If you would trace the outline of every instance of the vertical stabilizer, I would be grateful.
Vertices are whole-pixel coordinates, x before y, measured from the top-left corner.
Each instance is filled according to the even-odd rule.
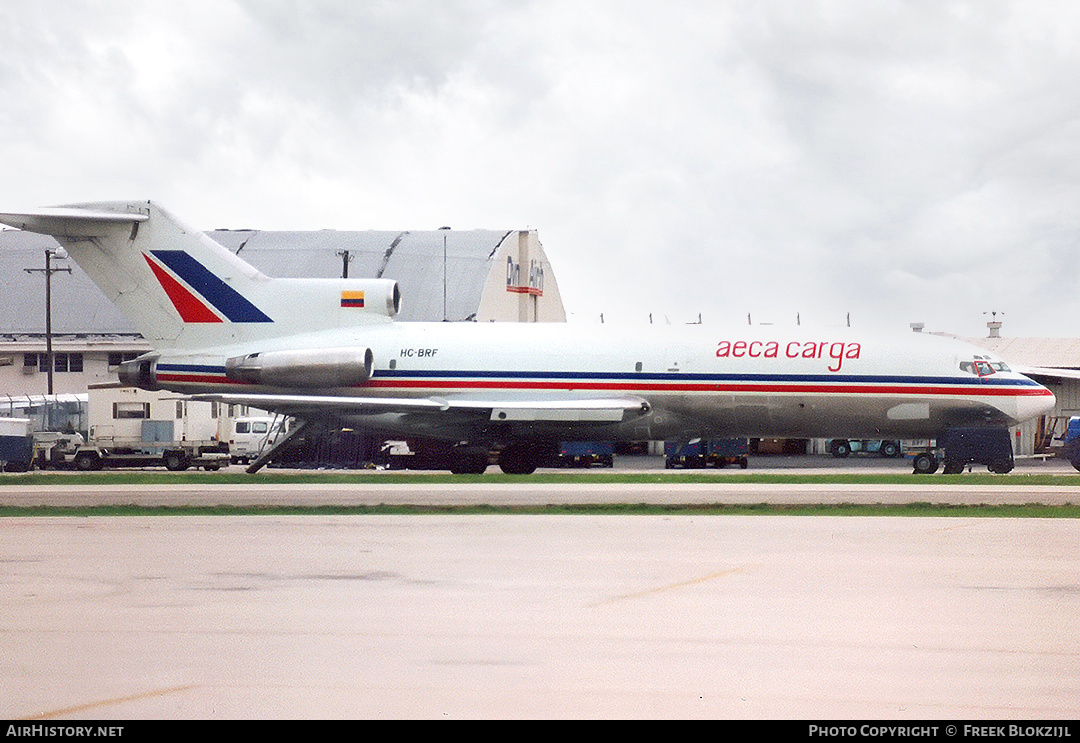
[[[178,347],[234,342],[233,321],[270,322],[270,318],[244,298],[244,291],[267,278],[197,230],[189,229],[153,202],[111,202],[68,206],[18,214],[0,214],[0,222],[22,229],[53,236],[110,300],[114,301],[153,346]]]
[[[389,280],[337,279],[270,279],[201,232],[186,226],[154,202],[110,202],[66,206],[21,213],[0,213],[0,222],[25,230],[53,236],[105,294],[120,308],[155,348],[193,349],[223,346],[388,319],[397,311],[397,285]]]

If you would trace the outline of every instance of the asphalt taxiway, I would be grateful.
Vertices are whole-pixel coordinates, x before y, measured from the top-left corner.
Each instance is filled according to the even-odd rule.
[[[479,505],[514,506],[638,503],[661,505],[682,504],[899,504],[915,502],[960,505],[1044,504],[1059,505],[1080,503],[1080,474],[1066,462],[1019,459],[1014,474],[1075,476],[1077,485],[1024,484],[1021,488],[965,481],[965,476],[913,476],[905,460],[885,460],[878,457],[840,460],[829,457],[764,457],[750,470],[664,470],[661,457],[618,458],[615,470],[591,470],[598,475],[608,473],[654,475],[648,482],[535,482],[535,478],[491,478],[491,482],[478,481],[433,483],[420,476],[412,482],[379,482],[377,475],[365,482],[273,482],[257,475],[241,483],[199,482],[198,472],[185,484],[88,484],[76,473],[71,473],[71,484],[29,485],[4,485],[0,476],[0,506],[251,506],[358,506],[389,505],[452,506]],[[742,482],[736,476],[743,474],[898,474],[906,477],[903,483],[837,483],[825,484]],[[704,481],[688,482],[681,474],[705,475]],[[290,474],[312,473],[293,470]]]
[[[515,515],[37,517],[2,519],[0,657],[0,716],[11,719],[257,718],[446,718],[717,717],[833,719],[1076,719],[1080,708],[1080,519],[980,518]],[[296,485],[269,488],[254,482],[206,497],[207,488],[92,491],[72,480],[68,500],[162,498],[172,504],[194,498],[288,500],[365,499],[521,501],[617,497],[599,491],[531,486],[503,491],[422,485],[420,491]],[[745,494],[752,501],[792,498],[854,500],[857,491],[829,494],[805,489]],[[735,502],[720,473],[709,491],[673,490],[676,499]],[[869,497],[937,501],[936,493],[877,487]],[[54,497],[56,492],[0,486],[1,499]],[[639,502],[666,487],[631,493],[621,484],[623,501]],[[911,489],[938,486],[913,477]]]

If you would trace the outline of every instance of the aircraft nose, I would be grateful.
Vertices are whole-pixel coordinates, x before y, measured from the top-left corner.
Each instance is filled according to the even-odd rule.
[[[1036,385],[1029,393],[1016,398],[1016,417],[1018,421],[1025,421],[1046,413],[1053,409],[1056,403],[1056,398],[1053,392],[1041,385]]]

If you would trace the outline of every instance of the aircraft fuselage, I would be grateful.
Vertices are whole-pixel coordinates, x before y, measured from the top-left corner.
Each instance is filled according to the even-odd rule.
[[[981,351],[958,341],[922,334],[895,337],[863,336],[846,329],[713,328],[708,326],[587,327],[562,324],[390,323],[314,333],[225,349],[219,354],[162,353],[155,370],[159,386],[188,394],[231,392],[259,395],[287,393],[289,389],[231,381],[225,374],[226,357],[278,350],[361,346],[371,349],[374,362],[369,380],[360,385],[304,390],[309,395],[453,399],[459,395],[516,402],[544,392],[592,399],[604,395],[633,395],[647,402],[647,411],[605,425],[598,421],[499,420],[494,413],[489,423],[493,432],[536,435],[549,426],[563,437],[604,435],[619,440],[706,436],[923,438],[935,436],[945,428],[978,425],[1006,426],[1022,421],[1054,404],[1051,392],[1019,374],[1001,370],[984,376],[963,369]],[[364,415],[363,423],[394,431],[399,417]],[[407,413],[410,431],[416,417]],[[339,418],[354,419],[344,410]]]

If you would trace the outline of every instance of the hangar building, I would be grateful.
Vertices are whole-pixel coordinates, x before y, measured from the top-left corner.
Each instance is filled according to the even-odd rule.
[[[1054,392],[1056,399],[1055,408],[1049,413],[1014,429],[1016,437],[1014,452],[1024,454],[1041,453],[1061,445],[1069,417],[1080,416],[1080,338],[1045,338],[1033,337],[1011,338],[999,336],[1000,322],[991,322],[989,337],[963,339],[994,354],[1019,371],[1033,367],[1061,371],[1060,376],[1045,376],[1028,372],[1034,379]]]
[[[247,230],[215,230],[209,235],[267,275],[279,277],[358,277],[395,279],[403,293],[400,319],[409,321],[564,322],[566,315],[553,271],[535,230],[439,230],[425,231],[342,231],[290,232]],[[83,393],[90,385],[116,381],[116,366],[150,349],[131,324],[73,262],[53,259],[52,266],[63,271],[52,275],[52,311],[55,393]],[[39,395],[47,393],[44,281],[44,251],[57,247],[52,237],[14,230],[0,230],[0,271],[6,291],[0,306],[0,401],[6,395]]]
[[[565,312],[553,271],[534,230],[333,231],[292,232],[248,230],[213,230],[207,234],[268,275],[286,277],[379,277],[397,280],[403,295],[401,319],[411,321],[565,322]],[[133,327],[74,264],[54,260],[53,267],[70,270],[53,275],[54,393],[85,393],[90,385],[115,382],[118,364],[150,349]],[[44,251],[57,247],[51,237],[7,229],[0,231],[0,274],[5,288],[0,306],[0,415],[8,399],[46,393],[46,369],[43,277]],[[992,352],[1014,365],[1080,370],[1080,338],[1001,338],[996,324],[989,337],[964,339]],[[1064,430],[1066,418],[1080,414],[1080,379],[1038,378],[1057,394],[1057,406],[1051,414],[1015,429],[1015,452],[1026,455],[1046,449]]]

